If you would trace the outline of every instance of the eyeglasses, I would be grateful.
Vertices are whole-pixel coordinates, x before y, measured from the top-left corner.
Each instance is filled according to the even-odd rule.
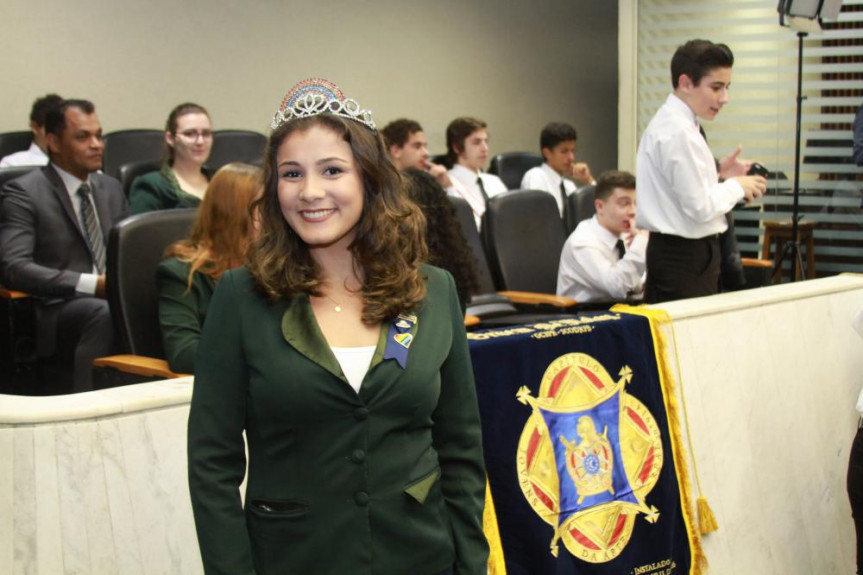
[[[213,138],[213,132],[209,130],[203,130],[199,131],[193,130],[187,130],[176,134],[185,140],[192,142],[197,141],[199,138],[203,140],[209,140]]]

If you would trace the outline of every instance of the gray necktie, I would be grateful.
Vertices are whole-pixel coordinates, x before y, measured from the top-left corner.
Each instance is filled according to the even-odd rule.
[[[96,215],[95,208],[93,204],[91,190],[88,184],[84,182],[77,191],[81,201],[81,217],[84,227],[85,234],[91,250],[95,266],[100,274],[104,273],[105,267],[105,246],[101,230]]]

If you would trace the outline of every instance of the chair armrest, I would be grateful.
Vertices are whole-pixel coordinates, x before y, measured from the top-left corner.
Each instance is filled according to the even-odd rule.
[[[31,297],[27,293],[14,290],[10,290],[5,288],[0,287],[0,297],[7,299],[22,299]]]
[[[548,294],[543,294],[531,292],[509,291],[500,291],[498,294],[509,298],[512,303],[517,304],[544,305],[549,305],[560,308],[566,308],[575,307],[577,304],[576,300],[565,296],[560,296]]]
[[[127,354],[98,358],[93,360],[93,367],[110,368],[126,373],[147,377],[153,377],[165,379],[172,379],[189,375],[174,373],[169,369],[167,361],[160,359],[142,356]]]
[[[744,267],[757,268],[772,268],[774,263],[770,260],[761,259],[757,258],[741,258],[741,262]]]
[[[464,318],[464,323],[465,327],[474,327],[480,323],[480,318],[474,315],[466,314]]]

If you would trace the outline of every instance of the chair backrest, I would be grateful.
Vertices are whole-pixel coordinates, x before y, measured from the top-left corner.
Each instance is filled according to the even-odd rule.
[[[571,233],[580,222],[591,217],[595,214],[594,193],[595,185],[588,185],[577,190],[567,197],[567,205],[565,214],[566,220],[566,228],[567,234]]]
[[[148,160],[144,161],[137,161],[124,164],[119,168],[119,179],[126,195],[128,198],[132,183],[137,177],[160,169],[161,163],[159,160]]]
[[[448,156],[445,152],[444,154],[431,155],[429,158],[430,162],[435,164],[442,165],[448,168],[448,169],[452,167],[449,163]]]
[[[32,142],[32,132],[28,131],[21,131],[0,133],[0,158],[19,151],[24,151],[28,149]]]
[[[164,143],[164,132],[160,130],[137,129],[117,131],[107,134],[104,138],[103,173],[119,179],[120,175],[120,167],[128,163],[137,162],[159,160],[161,155]]]
[[[206,165],[216,171],[224,165],[231,162],[241,162],[256,165],[262,165],[264,150],[268,139],[262,134],[253,131],[235,130],[214,131],[212,151]]]
[[[555,295],[560,255],[567,236],[554,197],[546,192],[533,190],[514,190],[491,198],[482,219],[482,237],[492,275],[498,290],[525,291]]]
[[[120,337],[123,352],[158,358],[164,358],[158,314],[158,293],[155,278],[155,271],[166,249],[171,243],[189,236],[191,226],[197,213],[197,209],[178,209],[149,212],[132,216],[118,223],[111,231],[108,244],[106,289],[113,322]]]
[[[448,200],[454,205],[460,226],[466,241],[476,260],[476,269],[479,282],[479,292],[482,294],[495,292],[494,284],[478,230],[477,229],[472,209],[465,199],[459,197],[448,196]]]
[[[0,168],[0,188],[2,188],[7,182],[24,175],[32,170],[41,168],[41,166],[13,166],[11,167]]]
[[[509,190],[521,189],[521,182],[524,175],[529,169],[539,166],[543,163],[543,159],[540,154],[527,152],[510,152],[496,155],[492,160],[489,169],[489,173],[497,175],[504,183]]]

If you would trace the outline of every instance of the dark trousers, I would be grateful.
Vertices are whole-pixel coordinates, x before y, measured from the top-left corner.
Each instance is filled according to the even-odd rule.
[[[863,540],[863,429],[858,429],[850,453],[850,458],[847,479],[847,487],[856,534],[857,550],[857,573],[861,575],[861,561],[863,561],[863,548],[861,544]]]
[[[92,361],[97,358],[109,355],[113,352],[114,332],[107,300],[91,297],[78,297],[62,303],[56,318],[56,349],[55,356],[62,360],[72,362],[74,373],[74,393],[93,390]]]
[[[651,231],[646,254],[647,278],[645,288],[645,302],[654,303],[718,294],[720,267],[720,249],[717,235],[699,239],[691,239]]]

